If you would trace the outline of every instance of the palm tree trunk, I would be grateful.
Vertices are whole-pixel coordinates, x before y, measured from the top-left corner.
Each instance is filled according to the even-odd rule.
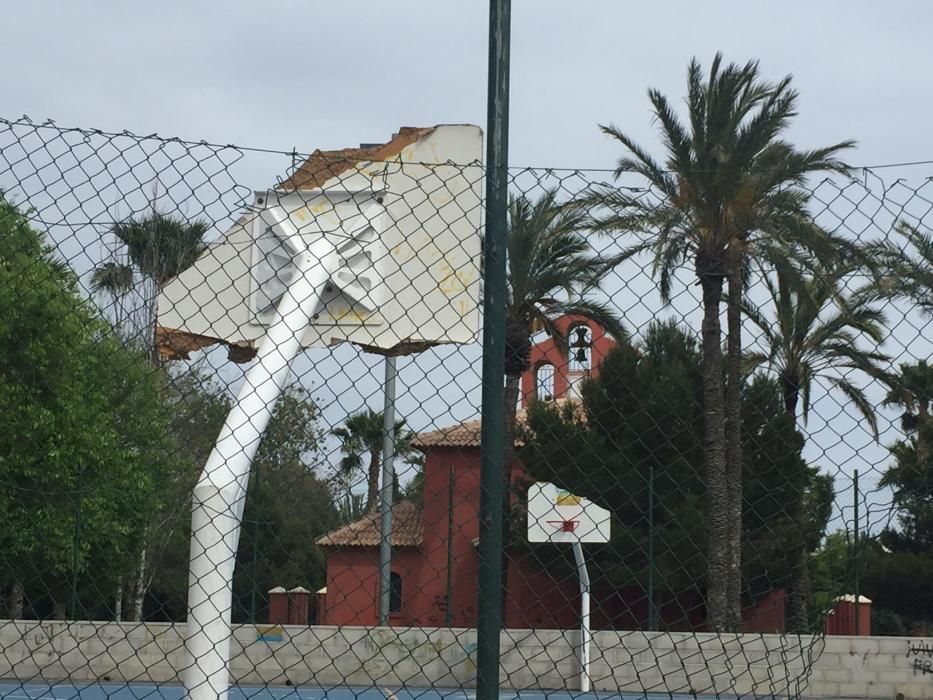
[[[720,321],[719,314],[722,291],[722,278],[715,275],[701,276],[704,314],[702,324],[703,381],[705,463],[707,488],[708,556],[707,595],[707,624],[712,631],[727,632],[729,621],[728,597],[729,535],[728,491],[725,448],[724,413],[724,394]]]
[[[521,374],[507,374],[504,395],[504,434],[503,489],[502,553],[502,569],[501,573],[502,589],[502,618],[505,625],[506,606],[508,591],[508,558],[507,553],[511,530],[511,501],[512,483],[511,479],[512,465],[515,455],[516,419]]]
[[[17,578],[12,584],[8,602],[10,619],[16,620],[23,618],[24,611],[25,591],[23,582]]]
[[[727,346],[727,374],[725,396],[725,418],[729,527],[729,557],[727,591],[729,632],[739,632],[741,627],[742,570],[741,563],[743,520],[743,499],[742,476],[743,466],[741,434],[742,331],[741,306],[744,288],[741,259],[736,250],[730,257],[728,287],[727,318],[728,335]]]
[[[810,596],[810,580],[808,566],[808,554],[805,534],[806,524],[806,517],[804,501],[805,485],[802,484],[793,506],[792,515],[800,545],[792,555],[791,560],[792,567],[786,617],[787,630],[792,633],[803,634],[808,631],[809,623],[808,603]],[[800,379],[791,372],[784,372],[781,376],[785,411],[796,424],[796,409],[799,399]]]
[[[378,504],[380,468],[380,449],[375,449],[370,452],[370,463],[368,468],[367,487],[367,501],[366,508],[367,512],[372,512],[377,508]]]

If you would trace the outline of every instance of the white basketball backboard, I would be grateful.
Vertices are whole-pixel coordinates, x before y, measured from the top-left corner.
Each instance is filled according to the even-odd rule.
[[[320,307],[301,342],[307,348],[348,340],[381,352],[440,343],[474,342],[479,328],[482,168],[482,131],[474,125],[445,125],[422,129],[402,129],[388,144],[312,155],[290,180],[273,190],[257,192],[250,207],[192,266],[164,285],[158,299],[159,350],[169,356],[219,342],[238,348],[255,348],[264,336],[278,301],[297,273],[296,257],[303,252],[295,240],[309,245],[322,237],[338,244],[339,264],[321,298]],[[282,235],[283,229],[298,230],[299,236]]]
[[[566,490],[547,482],[538,482],[531,485],[527,495],[527,525],[529,542],[576,543],[604,543],[609,541],[610,533],[610,512],[594,504],[587,499],[575,495]]]

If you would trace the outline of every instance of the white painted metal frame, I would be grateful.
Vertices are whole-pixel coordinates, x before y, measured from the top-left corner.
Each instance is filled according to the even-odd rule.
[[[580,666],[580,692],[589,692],[591,685],[590,672],[590,654],[592,635],[590,626],[591,608],[591,591],[590,580],[582,547],[582,543],[604,543],[610,540],[610,512],[583,498],[577,497],[551,483],[539,482],[530,486],[527,501],[527,529],[529,542],[564,544],[571,544],[577,570],[581,598],[580,619],[580,643],[578,655]],[[566,530],[558,526],[564,522],[574,522],[577,526],[571,530]]]
[[[231,630],[232,582],[251,463],[288,377],[289,364],[302,350],[302,337],[319,306],[325,285],[335,276],[340,261],[339,248],[346,244],[347,236],[308,235],[295,226],[281,207],[274,205],[260,211],[261,223],[274,229],[279,237],[298,251],[295,262],[298,273],[282,297],[258,351],[255,363],[247,372],[235,403],[226,419],[214,448],[194,489],[188,599],[188,629],[183,679],[188,700],[216,700],[226,698],[228,689]]]

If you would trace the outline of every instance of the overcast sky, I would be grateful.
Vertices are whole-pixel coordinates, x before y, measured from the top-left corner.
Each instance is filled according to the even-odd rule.
[[[398,126],[456,122],[485,123],[487,32],[487,2],[438,0],[244,3],[130,3],[113,0],[73,0],[69,2],[17,3],[4,38],[2,84],[6,116],[24,114],[70,124],[303,151],[381,141]],[[860,165],[933,158],[933,146],[926,137],[933,99],[929,70],[933,56],[928,30],[933,23],[933,6],[920,1],[892,3],[861,1],[756,3],[515,0],[512,23],[511,156],[512,164],[590,168],[611,166],[619,153],[597,130],[597,124],[613,121],[649,144],[653,138],[645,94],[650,85],[676,97],[683,95],[685,68],[692,55],[707,63],[718,49],[736,62],[758,57],[764,75],[776,79],[790,72],[801,95],[801,112],[792,135],[803,146],[854,138],[861,144],[854,160]]]
[[[385,141],[399,127],[451,122],[485,125],[487,34],[487,2],[472,1],[315,2],[135,3],[111,0],[73,0],[69,2],[19,3],[6,14],[8,28],[0,45],[3,117],[53,118],[58,124],[301,151]],[[922,2],[885,3],[862,1],[756,3],[515,0],[513,7],[510,148],[512,165],[569,168],[612,168],[622,151],[599,132],[598,123],[614,123],[651,148],[657,142],[646,99],[646,88],[655,86],[679,102],[684,92],[686,64],[695,55],[707,65],[718,49],[730,60],[760,59],[763,75],[774,80],[793,73],[800,95],[800,113],[789,136],[800,146],[819,146],[854,137],[860,144],[849,160],[863,166],[933,159],[933,140],[928,136],[933,104],[931,85],[933,5]],[[462,374],[478,357],[478,347],[404,362],[402,403],[417,428],[445,423],[430,406],[443,404],[452,419],[475,415],[478,399],[476,372]],[[331,423],[366,401],[378,408],[378,363],[348,365],[349,348],[318,364],[317,385],[326,385],[343,371],[346,381],[334,394],[340,405],[326,416]],[[838,421],[814,455],[846,474],[865,443],[869,452],[866,468],[880,470],[888,456],[862,429],[855,443],[840,446]],[[282,160],[256,157],[239,164],[238,185],[263,188],[281,171]],[[930,166],[882,171],[920,181],[933,173]]]

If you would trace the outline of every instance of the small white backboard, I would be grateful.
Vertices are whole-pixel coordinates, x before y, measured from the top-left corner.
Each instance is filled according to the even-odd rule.
[[[546,542],[570,544],[579,543],[607,543],[610,537],[610,512],[594,504],[585,498],[574,495],[568,491],[548,482],[536,482],[528,489],[527,525],[529,542],[540,543]]]

